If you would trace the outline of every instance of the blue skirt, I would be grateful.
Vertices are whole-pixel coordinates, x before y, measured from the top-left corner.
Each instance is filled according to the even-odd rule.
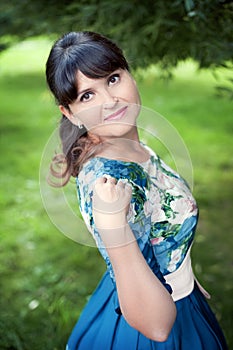
[[[177,312],[177,317],[169,336],[165,342],[157,342],[149,339],[132,327],[127,323],[117,307],[118,300],[116,290],[108,272],[106,272],[98,286],[83,311],[69,338],[66,349],[67,350],[168,350],[227,350],[225,338],[219,325],[205,298],[196,284],[192,293],[188,296],[176,302]]]

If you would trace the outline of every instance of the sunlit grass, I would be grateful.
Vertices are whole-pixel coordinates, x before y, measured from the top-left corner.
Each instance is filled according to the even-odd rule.
[[[0,348],[4,350],[9,349],[48,350],[63,349],[67,338],[88,297],[92,292],[105,268],[103,262],[96,249],[79,244],[62,235],[51,222],[43,206],[40,196],[39,173],[41,157],[46,143],[57,125],[59,114],[52,98],[47,90],[44,75],[44,65],[52,42],[44,39],[20,44],[0,55],[0,80],[1,102],[0,118],[1,134],[1,185],[0,200],[1,206],[0,217],[1,221],[0,268],[1,287],[0,294]],[[204,285],[213,294],[211,304],[229,340],[229,348],[233,347],[232,332],[232,260],[231,245],[233,179],[232,136],[233,127],[232,116],[232,104],[230,100],[216,98],[214,86],[217,82],[210,71],[198,71],[194,63],[188,62],[180,65],[174,72],[175,79],[167,83],[158,79],[159,73],[155,68],[147,70],[138,80],[144,106],[158,112],[174,126],[186,144],[191,157],[194,174],[194,192],[200,207],[200,220],[193,252],[193,260],[196,273]],[[157,139],[149,137],[149,143],[166,157],[166,145],[159,145]],[[145,128],[153,121],[147,121],[143,124]]]
[[[52,41],[45,38],[36,38],[34,39],[30,39],[23,42],[17,44],[1,54],[0,62],[1,64],[1,75],[4,74],[11,75],[23,73],[37,72],[41,72],[45,67],[45,62],[49,53],[51,46]]]

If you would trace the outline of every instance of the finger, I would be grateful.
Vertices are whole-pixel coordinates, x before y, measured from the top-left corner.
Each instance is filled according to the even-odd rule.
[[[111,177],[107,178],[107,181],[105,181],[109,184],[116,184],[117,182],[117,180],[115,178]]]
[[[132,186],[130,184],[126,184],[125,189],[125,196],[128,201],[130,201],[132,196]]]
[[[117,182],[117,187],[120,189],[124,189],[125,185],[125,182],[124,182],[120,180]]]
[[[119,180],[117,184],[117,186],[119,189],[123,189],[127,191],[128,192],[132,192],[132,187],[130,183],[128,182],[124,182],[126,181]]]
[[[125,189],[126,191],[130,193],[132,193],[132,188],[131,184],[127,183],[126,182]]]
[[[95,184],[98,184],[96,185],[101,184],[107,183],[105,182],[107,181],[106,177],[102,176],[104,177],[100,177],[96,179]]]

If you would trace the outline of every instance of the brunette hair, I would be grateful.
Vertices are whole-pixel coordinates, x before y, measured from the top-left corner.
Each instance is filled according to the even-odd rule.
[[[77,79],[76,78],[77,71],[81,71],[86,77],[96,79],[106,77],[118,68],[129,70],[128,64],[120,48],[111,40],[97,33],[86,31],[81,32],[71,32],[64,35],[54,43],[50,52],[46,65],[46,76],[48,85],[55,98],[56,103],[63,106],[69,110],[69,105],[76,100],[78,93]],[[100,138],[96,137],[88,133],[84,126],[82,130],[63,115],[60,122],[60,130],[59,130],[62,146],[62,154],[56,154],[52,161],[50,169],[53,176],[62,180],[60,186],[65,185],[69,180],[71,176],[77,176],[84,162],[92,156],[93,156],[101,142]]]

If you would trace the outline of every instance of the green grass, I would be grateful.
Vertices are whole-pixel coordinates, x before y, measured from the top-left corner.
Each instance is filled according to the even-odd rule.
[[[0,349],[5,350],[48,350],[63,349],[70,332],[83,307],[96,285],[105,268],[104,264],[96,249],[77,243],[63,235],[51,222],[44,208],[40,197],[39,174],[41,157],[46,143],[56,127],[59,114],[53,100],[47,90],[44,77],[44,66],[51,44],[45,40],[35,40],[18,45],[0,56],[0,80],[1,102],[0,118],[1,132],[1,184],[0,201],[1,205],[0,268],[1,287],[0,292]],[[231,246],[233,181],[232,134],[233,129],[232,112],[232,101],[216,98],[214,88],[216,81],[209,71],[197,72],[195,65],[191,61],[179,66],[174,73],[175,79],[168,83],[161,81],[156,70],[151,68],[138,77],[143,106],[147,107],[158,112],[174,126],[188,148],[192,161],[194,180],[194,192],[200,208],[200,219],[193,251],[193,259],[195,271],[200,280],[212,294],[211,304],[228,339],[229,348],[233,348],[232,327],[232,257]],[[156,128],[156,120],[144,119],[143,124],[142,136],[166,158],[172,161],[166,149],[166,139],[163,145],[147,132],[151,127]],[[221,78],[226,73],[218,71]]]

